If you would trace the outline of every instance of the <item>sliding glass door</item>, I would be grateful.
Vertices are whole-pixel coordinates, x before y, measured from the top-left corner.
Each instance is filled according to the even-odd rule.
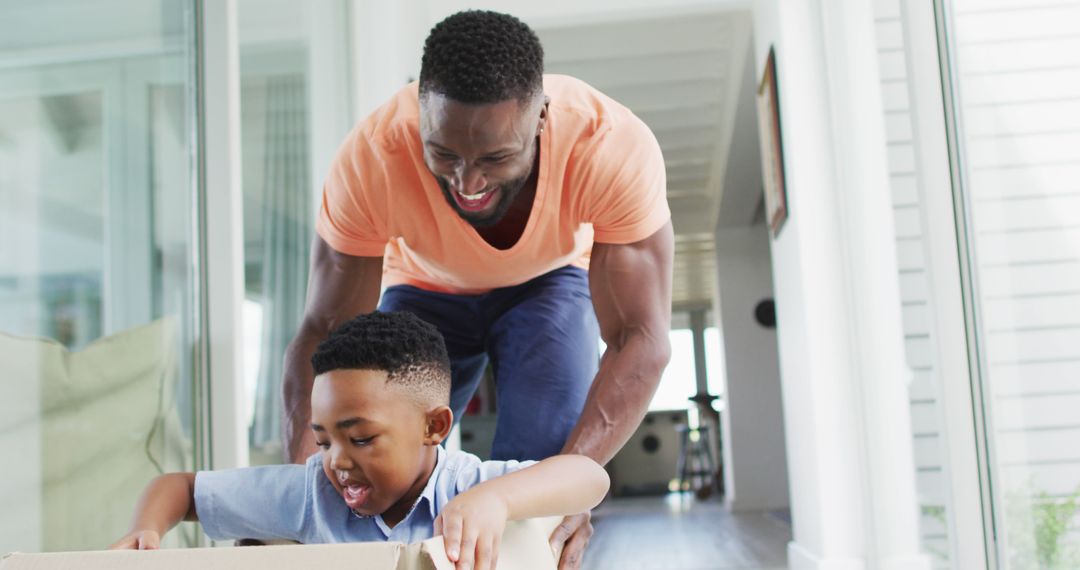
[[[1022,569],[1080,568],[1080,2],[1067,0],[1033,3],[1026,0],[946,0],[939,11],[947,77],[957,198],[965,271],[975,389],[978,395],[988,537],[999,568]]]
[[[6,458],[0,478],[0,552],[100,549],[125,533],[141,488],[160,471],[194,468],[193,429],[198,420],[193,395],[198,324],[194,187],[193,56],[194,0],[59,1],[41,0],[0,6],[0,364],[0,453]],[[169,536],[171,546],[196,541],[193,526]]]

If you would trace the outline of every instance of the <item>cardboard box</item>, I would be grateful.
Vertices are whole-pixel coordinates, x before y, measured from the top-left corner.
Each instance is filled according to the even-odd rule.
[[[453,570],[454,566],[445,555],[443,537],[435,537],[420,543],[408,545],[398,543],[356,543],[342,544],[176,549],[149,551],[98,551],[32,554],[12,553],[0,560],[0,570],[53,570],[75,568],[86,570],[184,570],[192,568],[211,570],[228,569],[276,570],[342,568],[361,570]],[[548,536],[561,519],[549,518],[508,523],[500,548],[497,568],[501,570],[556,570],[556,564],[547,542]]]

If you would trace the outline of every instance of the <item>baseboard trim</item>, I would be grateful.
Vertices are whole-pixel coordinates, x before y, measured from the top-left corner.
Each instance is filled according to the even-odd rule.
[[[788,562],[790,570],[867,570],[866,560],[861,558],[822,558],[793,541],[788,543]],[[930,558],[920,553],[906,556],[882,559],[876,567],[882,570],[930,570],[932,566]]]
[[[815,555],[807,549],[793,541],[788,543],[788,562],[790,570],[867,570],[865,559],[860,558],[822,558]]]
[[[883,570],[932,570],[932,560],[928,556],[921,554],[915,554],[907,556],[890,558],[882,560],[880,568]]]

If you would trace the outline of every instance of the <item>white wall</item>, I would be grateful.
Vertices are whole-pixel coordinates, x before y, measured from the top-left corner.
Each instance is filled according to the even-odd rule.
[[[758,302],[773,297],[768,230],[764,224],[723,228],[716,232],[717,280],[719,295],[719,325],[723,331],[726,371],[724,426],[723,430],[726,500],[733,510],[778,509],[788,507],[788,480],[776,331],[762,326],[754,320],[754,309]]]
[[[426,14],[427,1],[418,0],[399,2],[370,2],[354,0],[351,4],[353,79],[353,110],[356,120],[362,119],[384,102],[394,93],[410,81],[418,78],[424,41],[430,28]]]
[[[788,479],[776,330],[764,328],[754,320],[753,309],[759,301],[774,297],[768,228],[758,218],[762,195],[762,177],[757,129],[755,56],[749,49],[743,67],[732,127],[733,139],[740,142],[730,146],[715,237],[717,277],[716,288],[717,326],[721,328],[726,362],[724,427],[722,431],[725,472],[726,499],[732,510],[775,509],[789,506]]]
[[[788,557],[790,568],[927,568],[929,561],[919,554],[914,474],[906,384],[910,377],[904,362],[896,263],[871,5],[858,1],[758,0],[755,4],[755,52],[759,77],[771,45],[776,48],[789,218],[771,247],[778,318],[778,334],[794,534]]]

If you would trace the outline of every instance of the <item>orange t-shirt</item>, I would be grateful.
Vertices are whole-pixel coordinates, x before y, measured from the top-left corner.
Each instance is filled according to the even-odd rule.
[[[648,127],[626,108],[576,78],[546,74],[543,91],[550,97],[547,124],[540,137],[539,171],[533,207],[521,237],[511,249],[501,250],[490,245],[452,209],[425,163],[418,124],[418,84],[410,84],[353,129],[337,153],[326,180],[316,231],[336,251],[355,256],[384,257],[383,286],[406,284],[433,291],[460,294],[479,294],[498,288],[520,284],[559,267],[573,264],[587,269],[592,243],[629,244],[651,236],[671,218],[667,202],[665,168],[659,145]]]

